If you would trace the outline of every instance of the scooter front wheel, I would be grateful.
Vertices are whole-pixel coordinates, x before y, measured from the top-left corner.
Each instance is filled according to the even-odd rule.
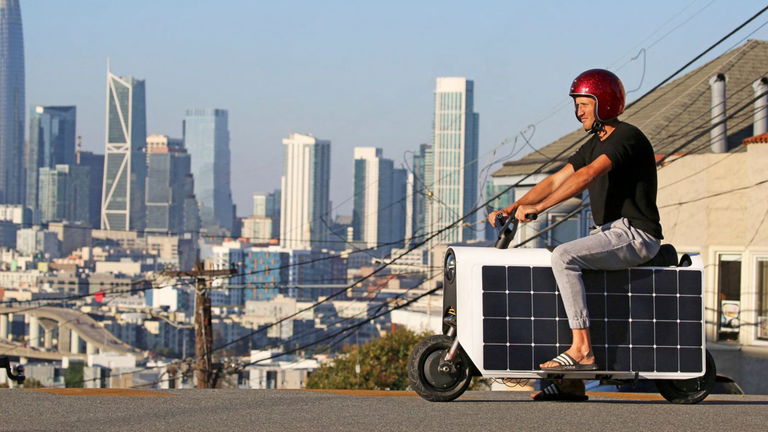
[[[435,335],[427,338],[416,344],[409,358],[408,365],[408,375],[411,388],[424,399],[434,402],[445,402],[454,400],[463,394],[471,383],[470,364],[469,359],[460,347],[453,360],[451,370],[447,372],[439,369],[444,359],[453,342],[453,338],[443,335]]]

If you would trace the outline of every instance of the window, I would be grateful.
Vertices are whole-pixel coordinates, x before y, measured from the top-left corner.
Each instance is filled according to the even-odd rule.
[[[581,218],[577,214],[565,221],[548,232],[548,244],[553,247],[569,241],[575,240],[580,237]],[[548,214],[548,226],[551,226],[565,219],[566,214]]]
[[[757,304],[758,308],[757,321],[757,339],[768,340],[768,257],[763,258],[758,258],[756,265],[757,279],[757,287],[758,300]]]
[[[718,257],[718,278],[719,302],[718,306],[719,310],[719,340],[738,340],[740,322],[741,275],[741,261],[742,259],[740,254],[723,254]]]

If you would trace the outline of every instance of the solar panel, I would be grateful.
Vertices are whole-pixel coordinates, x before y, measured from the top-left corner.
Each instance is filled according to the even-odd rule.
[[[633,268],[619,271],[584,271],[584,277],[590,321],[590,333],[594,351],[600,370],[622,372],[703,372],[702,309],[702,271],[682,268]],[[483,352],[483,369],[500,371],[524,371],[539,370],[538,365],[566,350],[571,345],[571,333],[565,312],[551,268],[531,266],[482,266]]]

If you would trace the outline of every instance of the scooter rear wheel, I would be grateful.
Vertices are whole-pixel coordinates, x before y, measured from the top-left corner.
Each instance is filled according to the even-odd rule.
[[[411,388],[424,399],[434,402],[445,402],[454,400],[463,394],[471,383],[470,361],[460,346],[453,361],[454,368],[453,372],[443,372],[438,369],[454,340],[444,335],[435,335],[427,338],[416,344],[409,358],[408,365],[408,375]]]

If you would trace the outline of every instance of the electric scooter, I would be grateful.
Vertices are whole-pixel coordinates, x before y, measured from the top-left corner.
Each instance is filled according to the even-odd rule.
[[[679,259],[673,245],[662,245],[658,254],[650,261],[640,266],[618,271],[583,271],[590,320],[590,334],[598,368],[593,371],[553,371],[540,369],[538,365],[553,358],[570,347],[572,335],[551,268],[551,251],[541,248],[507,248],[517,231],[518,221],[512,216],[506,222],[503,218],[496,221],[501,227],[495,248],[452,246],[445,253],[443,271],[444,285],[442,334],[428,337],[416,344],[409,358],[408,374],[411,387],[424,399],[435,402],[452,401],[465,393],[474,376],[503,379],[568,379],[599,380],[602,384],[631,385],[640,380],[654,380],[661,395],[671,403],[688,404],[698,403],[707,397],[715,384],[716,366],[705,346],[703,296],[703,263],[701,257],[684,255]]]

